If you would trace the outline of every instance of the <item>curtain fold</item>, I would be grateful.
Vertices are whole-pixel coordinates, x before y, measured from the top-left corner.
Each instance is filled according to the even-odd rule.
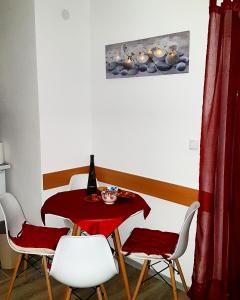
[[[201,206],[198,213],[195,256],[192,284],[189,293],[191,300],[240,300],[240,260],[238,254],[240,250],[240,235],[237,230],[240,226],[240,190],[239,186],[240,180],[240,64],[240,1],[224,0],[219,8],[214,0],[210,0],[210,13],[204,91],[202,114],[202,122],[200,156],[199,199]]]

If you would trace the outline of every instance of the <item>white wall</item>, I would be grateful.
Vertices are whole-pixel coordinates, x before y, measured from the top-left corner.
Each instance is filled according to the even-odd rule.
[[[0,140],[4,141],[6,156],[6,160],[12,164],[12,168],[8,173],[8,190],[17,196],[22,203],[24,210],[33,222],[40,222],[39,211],[42,204],[41,191],[41,174],[49,172],[78,167],[89,163],[89,156],[92,150],[91,107],[90,98],[90,2],[86,0],[64,0],[8,1],[0,0],[0,39],[1,43],[0,52],[1,73],[0,100]],[[48,197],[48,192],[43,193],[43,198]]]
[[[7,172],[7,190],[14,194],[21,203],[28,219],[32,222],[39,223],[40,219],[39,210],[41,206],[40,144],[39,121],[37,86],[34,21],[34,10],[33,1],[29,0],[1,0],[0,3],[0,112],[0,138],[4,143],[6,161],[10,163],[12,167]]]
[[[88,0],[35,0],[35,4],[37,60],[40,120],[42,173],[44,173],[73,168],[85,165],[89,163],[89,156],[92,150],[90,103],[90,10],[90,4]]]
[[[91,2],[92,8],[92,88],[94,131],[94,151],[99,158],[98,165],[130,172],[148,177],[191,187],[198,187],[198,152],[188,150],[188,139],[199,139],[200,132],[203,83],[208,20],[208,0],[195,1],[185,0],[162,1],[156,0],[143,1],[133,0],[129,1],[125,0],[121,1],[111,0],[93,1]],[[108,44],[162,35],[186,30],[190,30],[190,73],[184,74],[118,79],[105,79],[105,45]],[[105,131],[107,142],[103,142],[103,135]]]
[[[199,153],[188,150],[188,139],[199,139],[200,131],[202,97],[208,18],[208,0],[194,1],[124,0],[120,2],[115,0],[34,0],[0,0],[0,102],[0,139],[5,142],[6,160],[13,164],[7,178],[8,190],[14,193],[22,203],[26,213],[34,222],[39,220],[41,185],[41,173],[77,167],[88,163],[90,152],[94,151],[97,165],[195,188],[198,188],[198,173]],[[105,45],[125,41],[146,38],[190,29],[190,72],[186,74],[110,80],[105,80]],[[178,231],[185,211],[185,207],[150,197],[144,196],[153,209],[145,224],[141,218],[128,220],[121,228],[122,240],[126,238],[132,226],[138,225]],[[189,284],[191,275],[194,247],[194,234],[192,230],[190,238],[189,256],[185,255],[183,259],[183,266]],[[91,103],[92,101],[93,125],[91,129]],[[44,193],[44,198],[53,191]],[[39,109],[37,100],[39,93]]]
[[[120,2],[115,0],[105,0],[99,1],[91,0],[92,54],[92,66],[91,70],[92,80],[93,124],[93,148],[97,158],[97,165],[123,171],[193,188],[198,188],[199,151],[189,151],[188,146],[189,139],[200,139],[201,114],[208,20],[208,0],[191,1],[187,0],[160,1],[156,0],[143,1],[135,0],[124,0]],[[190,73],[184,74],[105,80],[105,45],[167,34],[186,30],[190,30]],[[150,197],[144,196],[153,209],[146,223],[148,227],[163,228],[168,230],[179,231],[186,207]],[[183,259],[183,266],[189,284],[191,279],[194,248],[194,232],[191,232],[190,243],[188,251],[189,255],[185,255]],[[142,221],[138,220],[133,223],[126,222],[121,231],[123,240],[128,235],[132,225],[142,225]]]

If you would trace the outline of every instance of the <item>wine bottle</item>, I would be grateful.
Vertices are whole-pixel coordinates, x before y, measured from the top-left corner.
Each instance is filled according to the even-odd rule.
[[[95,193],[97,193],[97,189],[96,176],[94,162],[94,155],[90,155],[90,164],[88,180],[87,191],[87,195],[97,194]]]

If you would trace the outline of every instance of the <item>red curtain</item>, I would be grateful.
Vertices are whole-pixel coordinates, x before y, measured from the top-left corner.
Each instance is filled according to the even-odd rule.
[[[240,300],[240,97],[239,93],[240,89],[240,0],[233,1],[229,0],[223,1],[220,8],[214,0],[210,4],[210,13],[206,67],[202,119],[202,124],[200,158],[199,199],[201,206],[198,213],[195,256],[192,284],[189,293],[191,300],[223,300],[227,299]]]

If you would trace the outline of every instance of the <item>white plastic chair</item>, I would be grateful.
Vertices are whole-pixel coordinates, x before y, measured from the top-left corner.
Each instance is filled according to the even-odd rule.
[[[70,299],[72,288],[82,288],[97,287],[98,300],[102,299],[102,291],[104,295],[104,299],[108,299],[103,284],[118,273],[116,265],[106,238],[102,235],[93,235],[91,236],[63,236],[60,240],[56,249],[52,264],[51,266],[50,275],[60,282],[70,287],[69,291],[66,296],[66,300]]]
[[[87,188],[88,180],[88,174],[74,174],[76,175],[72,175],[69,182],[68,189],[71,190],[72,190]]]
[[[68,186],[68,189],[69,191],[74,190],[87,188],[88,180],[88,174],[76,174],[71,176]],[[66,224],[66,225],[71,227],[71,230],[73,230],[73,228],[74,224],[69,220],[67,219],[66,218],[64,223]],[[81,230],[81,235],[87,235],[87,233],[86,232]]]
[[[54,250],[49,249],[45,248],[36,248],[22,247],[14,243],[10,238],[9,233],[13,237],[17,237],[19,233],[20,233],[22,229],[22,225],[27,222],[21,207],[17,200],[12,194],[8,193],[0,194],[0,206],[2,210],[5,222],[7,240],[11,248],[18,253],[19,253],[16,265],[10,281],[9,287],[5,300],[11,299],[10,298],[12,290],[23,255],[25,256],[23,271],[26,271],[27,267],[27,263],[28,255],[37,255],[42,256],[44,270],[48,292],[48,299],[52,300],[52,292],[47,267],[47,261],[46,256],[54,256]],[[45,229],[48,230],[47,226]],[[38,226],[34,228],[39,228]]]
[[[200,207],[200,203],[198,201],[194,201],[188,209],[185,215],[184,221],[182,225],[176,245],[173,253],[167,253],[167,258],[159,255],[153,254],[148,254],[148,255],[144,253],[136,252],[127,253],[123,251],[123,254],[128,255],[128,257],[135,259],[139,259],[144,260],[140,275],[136,286],[132,300],[136,300],[140,288],[142,283],[146,278],[148,273],[148,269],[152,267],[150,263],[153,260],[155,265],[157,261],[165,261],[169,268],[170,272],[171,281],[173,292],[173,299],[177,300],[177,292],[174,272],[177,271],[179,273],[185,292],[189,291],[186,283],[179,260],[177,259],[184,254],[187,248],[188,243],[189,231],[192,220],[195,213],[198,209]],[[169,234],[166,232],[160,232],[159,235],[164,240],[164,234]],[[175,262],[176,264],[177,270],[174,267]],[[152,268],[157,274],[162,272],[157,272]],[[123,246],[124,251],[124,246],[128,240],[127,240]],[[131,239],[131,234],[130,236],[128,239]],[[165,267],[162,271],[166,269]],[[141,228],[138,229],[141,230]],[[144,241],[144,235],[143,238]]]

